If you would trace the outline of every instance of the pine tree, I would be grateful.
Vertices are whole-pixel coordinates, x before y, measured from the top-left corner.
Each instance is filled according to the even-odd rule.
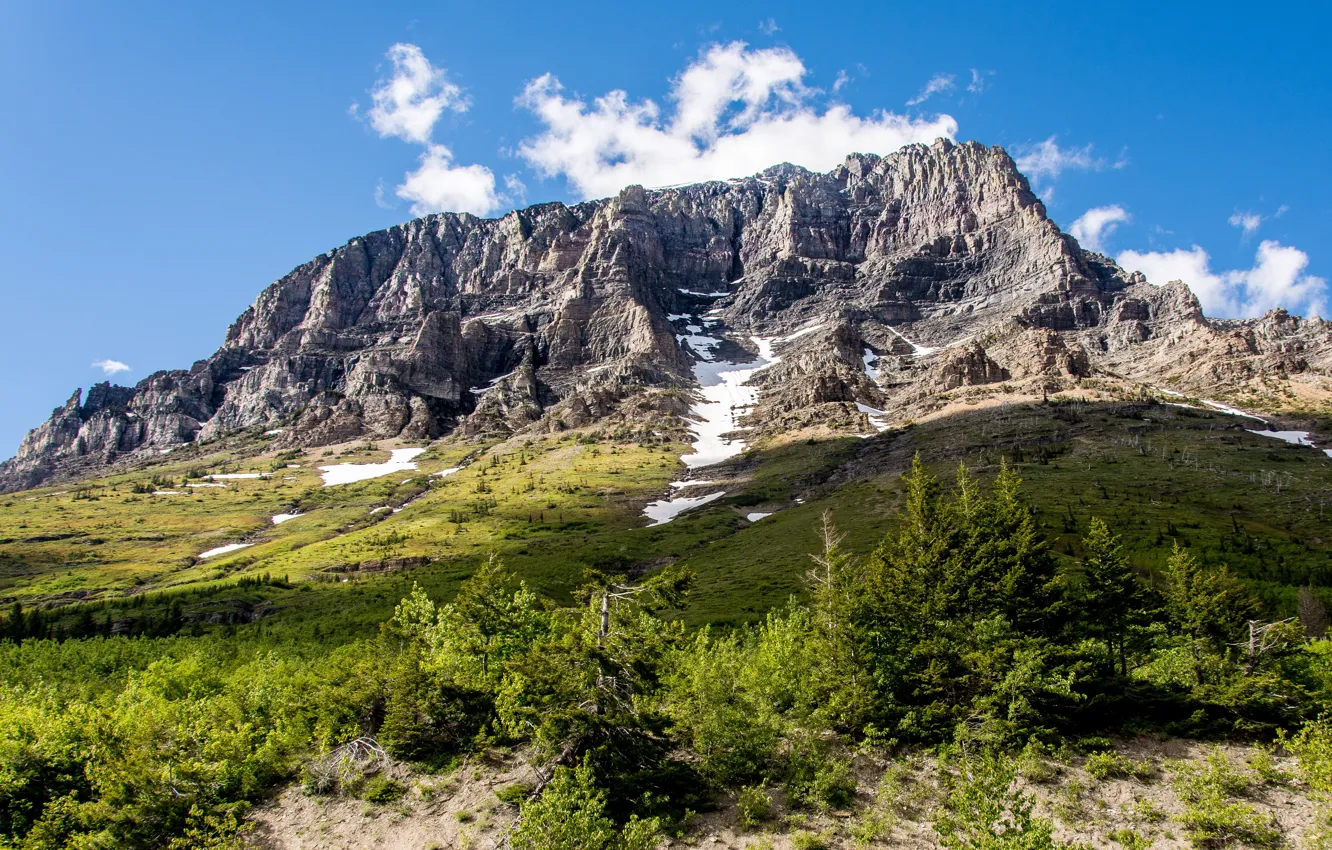
[[[822,518],[823,552],[811,556],[816,565],[806,574],[812,612],[809,649],[811,690],[814,701],[828,720],[847,729],[859,730],[868,719],[873,696],[861,625],[865,588],[864,570],[859,561],[840,547],[844,536],[837,532],[829,513],[825,512]]]
[[[1093,517],[1083,541],[1084,618],[1093,633],[1105,643],[1111,673],[1115,671],[1117,661],[1120,675],[1128,676],[1126,637],[1136,615],[1140,614],[1144,603],[1143,588],[1131,568],[1118,536],[1113,534],[1102,520]]]
[[[21,643],[25,635],[24,613],[20,602],[16,601],[12,604],[9,613],[4,622],[4,630],[0,635],[17,643]]]
[[[1260,614],[1260,606],[1239,580],[1225,567],[1209,568],[1202,565],[1176,542],[1165,569],[1167,612],[1175,629],[1190,639],[1198,682],[1204,682],[1206,677],[1204,659],[1208,653],[1229,657],[1232,642],[1239,640],[1247,629],[1247,622]]]
[[[917,457],[905,478],[906,500],[897,534],[888,536],[867,562],[861,637],[869,652],[883,722],[894,724],[907,736],[937,737],[950,734],[955,724],[967,720],[993,721],[1001,736],[1022,724],[1039,721],[1040,703],[1057,691],[1067,697],[1070,678],[1051,654],[1054,563],[1040,536],[1030,509],[1020,497],[1018,479],[1005,465],[987,495],[964,467],[959,468],[954,498],[945,500],[935,479]]]

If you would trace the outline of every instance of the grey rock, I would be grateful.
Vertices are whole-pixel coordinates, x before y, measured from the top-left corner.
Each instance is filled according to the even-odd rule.
[[[188,369],[157,373],[131,388],[100,385],[73,397],[24,439],[15,457],[0,465],[0,489],[11,490],[128,464],[194,441],[283,427],[280,444],[307,447],[366,437],[426,440],[449,433],[472,435],[574,427],[635,412],[682,413],[651,394],[654,389],[692,386],[693,353],[677,342],[669,315],[714,309],[735,342],[823,325],[759,377],[761,413],[772,423],[810,421],[806,413],[860,401],[907,414],[941,394],[1011,379],[1058,385],[1102,372],[1204,392],[1269,375],[1325,379],[1332,369],[1332,327],[1276,311],[1256,321],[1211,321],[1184,285],[1152,286],[1060,232],[1008,155],[1000,148],[942,140],[885,156],[854,154],[825,175],[782,164],[746,178],[658,190],[629,187],[615,197],[578,204],[545,203],[489,220],[452,212],[433,215],[351,240],[275,281],[232,323],[218,352]],[[884,378],[875,385],[859,361],[866,346],[879,354]],[[905,339],[944,351],[923,358]]]

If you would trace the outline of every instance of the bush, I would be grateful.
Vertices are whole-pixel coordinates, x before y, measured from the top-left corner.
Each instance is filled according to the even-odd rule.
[[[395,757],[410,761],[433,762],[456,752],[479,731],[491,713],[489,703],[483,694],[455,687],[424,669],[415,654],[398,661],[390,677],[384,720],[380,732],[386,750]]]
[[[379,774],[365,783],[362,793],[363,799],[373,803],[381,804],[391,802],[402,797],[406,790],[402,784],[391,778]]]
[[[851,775],[850,762],[830,752],[827,743],[810,735],[803,735],[792,742],[785,785],[788,797],[792,805],[799,807],[840,808],[850,804],[856,792],[856,782]]]
[[[978,756],[967,757],[964,753],[954,764],[947,757],[940,760],[940,774],[944,787],[944,799],[935,817],[933,827],[943,847],[953,850],[1051,850],[1068,846],[1054,842],[1051,821],[1034,816],[1034,802],[1031,796],[1014,788],[1015,765],[1003,755],[990,751]]]
[[[1148,850],[1153,846],[1151,839],[1143,836],[1128,828],[1122,828],[1110,833],[1108,837],[1128,850]]]
[[[753,828],[770,818],[772,814],[772,798],[763,786],[746,786],[739,791],[737,802],[740,823],[747,828]]]
[[[1202,767],[1182,765],[1178,768],[1172,783],[1176,793],[1185,804],[1185,810],[1176,818],[1195,847],[1223,846],[1232,841],[1262,848],[1278,847],[1284,844],[1281,832],[1273,818],[1263,816],[1249,803],[1228,799],[1249,790],[1251,783],[1249,778],[1238,772],[1219,749],[1213,749]]]
[[[1015,767],[1017,774],[1031,782],[1043,784],[1052,782],[1060,775],[1061,771],[1057,765],[1051,763],[1054,758],[1054,753],[1052,749],[1033,738],[1029,740],[1017,758]]]
[[[806,830],[801,830],[791,834],[791,847],[795,850],[826,850],[829,846],[829,836]]]
[[[1152,778],[1156,771],[1155,766],[1148,761],[1138,762],[1112,751],[1094,753],[1086,758],[1085,768],[1092,776],[1100,780],[1115,778],[1133,778],[1144,780]]]
[[[519,823],[510,836],[510,847],[514,850],[649,850],[658,842],[661,824],[655,817],[644,821],[632,816],[621,831],[605,813],[606,793],[594,783],[592,767],[586,761],[578,768],[557,767],[539,799],[522,805]]]

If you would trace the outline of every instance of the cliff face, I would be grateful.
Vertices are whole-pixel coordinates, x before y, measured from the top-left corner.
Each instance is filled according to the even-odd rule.
[[[826,175],[783,164],[746,179],[651,191],[631,186],[616,197],[577,205],[541,204],[490,221],[452,212],[430,216],[356,239],[292,271],[264,291],[230,328],[218,353],[186,370],[156,373],[132,388],[96,385],[82,404],[78,393],[24,439],[15,458],[0,465],[0,489],[16,489],[248,428],[284,426],[284,442],[314,446],[363,436],[432,438],[460,427],[518,430],[573,408],[584,421],[648,384],[691,386],[694,354],[681,339],[681,323],[706,311],[737,339],[823,325],[802,349],[762,376],[764,402],[789,411],[854,396],[903,405],[939,390],[1036,374],[1077,379],[1102,368],[1127,376],[1159,371],[1152,359],[1169,361],[1177,388],[1200,388],[1262,374],[1327,373],[1332,367],[1332,333],[1326,325],[1277,312],[1255,322],[1208,322],[1187,287],[1152,287],[1061,233],[1004,150],[942,141],[885,156],[855,155]],[[898,357],[897,390],[869,381],[859,359],[865,350]],[[940,358],[920,358],[916,349],[961,345]],[[1184,364],[1179,347],[1196,354]]]

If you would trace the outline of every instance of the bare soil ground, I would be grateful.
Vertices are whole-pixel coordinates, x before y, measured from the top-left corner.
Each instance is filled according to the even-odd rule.
[[[1087,756],[1065,754],[1024,764],[1024,775],[1017,783],[1035,798],[1037,814],[1054,821],[1056,838],[1098,848],[1136,847],[1168,850],[1193,847],[1182,820],[1189,806],[1180,794],[1197,781],[1188,778],[1223,756],[1236,785],[1226,802],[1248,807],[1254,818],[1279,830],[1280,839],[1266,847],[1313,848],[1320,808],[1298,779],[1295,761],[1257,747],[1144,737],[1117,741],[1115,752],[1132,763],[1137,776],[1100,778],[1089,772]],[[343,797],[310,797],[294,786],[253,814],[252,844],[267,850],[338,850],[349,848],[494,850],[505,845],[505,833],[517,817],[517,807],[500,801],[495,792],[517,783],[533,783],[535,774],[520,756],[488,762],[472,761],[444,776],[425,776],[395,766],[394,774],[410,790],[398,801],[380,805]],[[939,848],[930,820],[940,797],[938,768],[932,756],[918,753],[891,761],[861,754],[854,759],[859,790],[855,804],[844,811],[790,811],[779,788],[768,789],[773,802],[771,813],[755,826],[743,826],[735,795],[720,796],[715,810],[692,817],[680,834],[664,839],[662,847],[714,850],[812,850],[816,848]],[[1205,846],[1238,847],[1254,845],[1221,842]]]

